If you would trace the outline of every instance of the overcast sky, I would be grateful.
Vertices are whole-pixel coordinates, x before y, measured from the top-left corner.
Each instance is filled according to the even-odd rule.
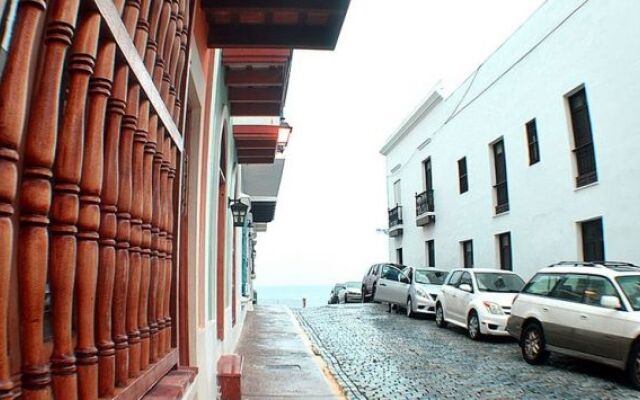
[[[389,260],[387,237],[375,229],[387,228],[385,162],[379,151],[386,140],[439,80],[450,93],[542,4],[543,0],[352,0],[335,52],[295,51],[284,115],[294,128],[286,156],[285,169],[274,220],[258,238],[256,268],[258,285],[291,285],[330,284],[341,281],[360,280],[370,264]]]

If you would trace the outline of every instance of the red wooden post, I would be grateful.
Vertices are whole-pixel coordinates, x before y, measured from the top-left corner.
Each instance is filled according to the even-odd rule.
[[[143,214],[143,239],[142,278],[140,315],[139,315],[141,330],[141,368],[144,370],[149,363],[151,355],[151,322],[154,318],[149,317],[154,315],[151,311],[151,298],[153,286],[155,279],[152,273],[152,227],[153,205],[153,162],[155,151],[155,141],[157,125],[157,115],[152,113],[149,117],[147,140],[145,144],[144,163],[144,192],[143,201],[144,205]]]
[[[98,285],[97,291],[96,324],[97,332],[96,336],[99,353],[99,396],[109,396],[114,393],[115,381],[115,345],[112,335],[112,310],[116,262],[116,247],[117,224],[116,213],[119,194],[119,156],[120,132],[122,117],[125,113],[127,77],[129,70],[126,65],[118,65],[115,70],[113,92],[109,100],[104,155],[104,173],[101,212],[100,235],[100,253]]]
[[[151,248],[152,252],[151,261],[151,288],[149,298],[149,312],[151,336],[151,341],[150,362],[155,363],[158,357],[159,330],[162,328],[159,324],[157,311],[159,306],[160,286],[161,257],[159,236],[160,232],[159,224],[161,211],[160,204],[160,172],[162,156],[162,149],[159,145],[164,129],[159,127],[153,129],[150,123],[150,134],[149,139],[154,150],[153,156],[152,187],[152,235]]]
[[[43,344],[43,323],[44,299],[49,251],[49,235],[48,230],[52,191],[50,182],[58,134],[58,123],[63,66],[74,32],[79,4],[79,0],[54,1],[46,29],[42,65],[41,78],[34,90],[26,136],[24,169],[21,190],[21,208],[19,246],[19,274],[22,336],[22,394],[26,400],[50,398],[50,378],[48,362]],[[63,339],[65,327],[65,315],[56,314],[54,318],[55,350],[52,369],[58,374],[75,371],[73,356],[66,358],[66,344]],[[63,313],[67,305],[59,301],[53,307]],[[55,286],[69,276],[54,281]]]
[[[97,42],[101,18],[98,13],[92,12],[85,15],[79,26],[69,63],[70,79],[65,110],[57,147],[54,175],[55,181],[52,205],[51,244],[49,273],[52,291],[53,305],[53,316],[54,346],[52,358],[53,386],[55,397],[76,398],[77,392],[76,361],[73,348],[72,325],[73,297],[77,247],[76,238],[79,207],[80,182],[84,141],[84,127],[85,107],[90,77],[93,71],[97,49]]]
[[[76,348],[78,362],[79,398],[84,399],[98,399],[98,354],[94,337],[101,337],[96,335],[95,322],[103,316],[96,312],[96,296],[99,261],[98,232],[100,224],[100,207],[103,176],[104,154],[104,130],[107,101],[111,93],[115,52],[116,47],[114,41],[108,40],[101,44],[98,53],[95,71],[90,83],[82,174],[80,185],[80,201],[76,290],[76,313],[78,320],[78,342]]]
[[[16,17],[15,28],[0,84],[0,255],[0,327],[0,398],[13,397],[14,387],[11,377],[8,343],[8,320],[11,268],[13,257],[15,227],[12,220],[15,211],[14,204],[16,196],[18,181],[17,165],[19,158],[18,150],[22,141],[27,105],[27,99],[31,84],[29,73],[35,58],[34,43],[36,43],[36,33],[43,18],[46,5],[45,1],[34,1],[30,2],[20,2]]]

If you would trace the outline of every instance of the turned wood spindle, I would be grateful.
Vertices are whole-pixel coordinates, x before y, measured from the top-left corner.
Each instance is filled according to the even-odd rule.
[[[163,0],[152,0],[151,2],[149,14],[149,37],[147,43],[147,48],[144,59],[144,63],[149,74],[153,74],[157,52],[157,35],[162,8]]]
[[[172,323],[170,303],[172,290],[172,278],[174,274],[173,264],[174,250],[174,214],[177,209],[177,206],[174,201],[174,192],[176,173],[177,154],[175,145],[169,140],[169,151],[170,157],[169,166],[168,183],[167,220],[166,224],[167,228],[167,279],[166,277],[167,285],[164,310],[165,314],[165,323],[166,337],[165,348],[167,352],[170,351],[172,344]]]
[[[139,310],[138,321],[141,339],[140,369],[145,370],[149,363],[150,333],[148,318],[148,305],[151,275],[151,230],[152,208],[152,189],[153,149],[149,139],[147,141],[151,131],[157,123],[157,117],[153,116],[154,122],[150,122],[150,116],[149,101],[141,103],[139,129],[145,136],[144,144],[143,173],[143,193],[141,197],[143,206],[142,215],[142,230],[141,253],[142,257],[141,266],[141,281],[139,303]]]
[[[117,216],[116,259],[116,269],[114,286],[113,313],[113,332],[116,351],[116,386],[126,386],[129,374],[129,338],[127,334],[127,291],[129,282],[131,217],[132,191],[132,162],[133,140],[136,127],[139,89],[137,85],[131,85],[128,90],[126,111],[122,121],[119,154],[119,194],[117,206],[118,211]]]
[[[77,244],[76,240],[79,205],[80,182],[84,141],[85,109],[90,77],[94,70],[98,36],[101,18],[97,12],[89,12],[80,21],[68,65],[69,75],[68,93],[57,147],[54,174],[55,183],[53,190],[51,213],[51,238],[49,276],[52,291],[53,311],[53,330],[54,346],[51,361],[53,380],[54,397],[71,399],[76,398],[77,392],[76,360],[73,345],[72,331],[73,301]]]
[[[151,287],[149,295],[149,312],[151,339],[150,362],[155,363],[158,358],[158,333],[161,328],[157,315],[160,292],[160,258],[165,256],[160,254],[159,239],[160,230],[159,226],[161,210],[160,207],[160,171],[162,159],[162,147],[160,146],[163,129],[158,124],[157,117],[151,117],[150,122],[149,139],[150,145],[153,149],[152,192],[152,203],[151,252]]]
[[[126,65],[120,64],[115,69],[112,93],[108,101],[107,112],[106,137],[104,144],[104,163],[100,231],[100,249],[96,312],[96,332],[99,360],[99,396],[112,396],[115,389],[115,344],[112,332],[113,308],[116,262],[116,239],[118,230],[116,213],[119,194],[119,152],[122,120],[125,113],[127,82],[129,70]]]
[[[18,150],[21,146],[27,110],[28,94],[33,83],[29,76],[32,64],[36,61],[35,52],[36,34],[44,15],[47,3],[41,0],[39,1],[24,1],[19,3],[15,21],[15,29],[12,37],[6,62],[0,83],[0,255],[0,327],[0,399],[13,397],[16,388],[11,378],[8,342],[8,323],[11,268],[13,259],[14,237],[15,226],[12,219],[15,212],[14,203],[16,199],[18,180],[18,168],[19,154]]]
[[[45,30],[41,78],[34,90],[27,127],[21,193],[21,209],[18,254],[19,295],[21,309],[22,395],[25,400],[49,398],[51,381],[49,365],[44,348],[43,328],[45,291],[49,251],[49,234],[48,230],[52,191],[51,185],[52,171],[57,142],[63,67],[68,49],[71,44],[78,12],[79,0],[54,1]],[[75,371],[73,356],[68,358],[60,352],[64,344],[60,343],[65,315],[54,314],[54,347],[54,371],[58,374]],[[64,311],[59,301],[57,307],[59,311]]]
[[[101,331],[104,306],[98,306],[98,301],[105,292],[102,279],[98,288],[98,282],[100,251],[99,247],[100,209],[103,180],[104,152],[104,131],[106,118],[107,102],[111,94],[116,44],[108,39],[99,45],[95,71],[90,82],[82,175],[80,183],[80,200],[76,289],[76,313],[78,320],[78,342],[76,348],[76,355],[78,362],[78,391],[80,399],[97,399],[99,390],[97,341],[109,342],[105,337],[110,337],[110,327],[105,335]],[[104,356],[105,347],[101,346],[101,350]],[[105,278],[103,272],[100,278]]]

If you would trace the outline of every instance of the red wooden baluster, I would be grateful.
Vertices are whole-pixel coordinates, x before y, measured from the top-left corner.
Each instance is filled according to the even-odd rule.
[[[140,332],[138,328],[138,319],[142,262],[141,257],[143,203],[138,200],[143,198],[143,169],[144,147],[146,140],[146,132],[140,129],[142,125],[139,118],[134,137],[132,161],[132,182],[133,198],[137,200],[132,202],[131,213],[130,277],[127,301],[127,331],[129,338],[130,349],[129,360],[129,377],[136,377],[140,371]],[[148,101],[144,100],[144,109],[148,111]],[[136,83],[132,89],[139,91],[139,87]],[[133,100],[130,96],[129,103]]]
[[[176,69],[176,92],[177,94],[174,118],[178,127],[180,127],[182,122],[182,115],[183,99],[180,97],[184,95],[183,90],[184,82],[186,78],[185,69],[185,65],[187,57],[187,47],[189,31],[189,2],[186,0],[181,0],[180,6],[180,10],[178,18],[183,20],[182,28],[180,36],[180,52]]]
[[[19,4],[15,21],[15,26],[6,62],[0,83],[0,255],[0,327],[0,398],[12,398],[16,389],[11,377],[8,343],[8,321],[11,268],[13,257],[15,227],[12,220],[15,211],[14,206],[18,182],[17,164],[19,159],[18,149],[21,145],[27,109],[27,100],[32,82],[29,78],[30,68],[36,59],[34,45],[36,41],[36,34],[44,15],[46,1],[24,1]]]
[[[126,81],[125,85],[128,89],[125,113],[122,119],[122,126],[119,153],[119,193],[117,205],[116,267],[115,271],[112,321],[113,325],[112,329],[116,352],[115,369],[115,380],[116,386],[126,386],[128,381],[129,343],[126,326],[127,298],[127,292],[129,280],[130,246],[130,222],[131,216],[130,212],[132,191],[132,180],[131,169],[133,141],[133,137],[136,127],[139,88],[137,91],[137,85],[128,88]],[[136,0],[126,0],[123,15],[123,21],[129,36],[133,38],[137,24],[140,6],[140,2]]]
[[[72,329],[73,301],[77,246],[76,238],[79,209],[79,199],[84,139],[85,109],[90,77],[94,70],[101,16],[96,12],[88,12],[80,22],[68,66],[70,75],[67,100],[57,147],[54,174],[55,181],[51,212],[51,238],[49,274],[52,289],[54,346],[52,355],[53,391],[55,397],[72,399],[77,397],[76,361],[73,346]]]
[[[171,0],[164,0],[159,20],[157,33],[155,37],[155,41],[157,45],[157,51],[153,73],[153,82],[158,89],[161,95],[163,92],[162,87],[164,75],[164,71],[166,64],[164,49],[168,30],[171,19]],[[165,96],[162,97],[164,101]]]
[[[155,62],[158,48],[157,45],[157,34],[162,8],[163,0],[152,0],[149,13],[149,36],[147,44],[147,50],[145,54],[144,63],[149,73],[152,74],[154,70]]]
[[[99,239],[101,195],[103,184],[104,146],[104,131],[107,102],[111,93],[116,45],[113,41],[107,40],[100,43],[95,71],[90,83],[82,174],[80,185],[80,202],[76,288],[76,301],[78,324],[78,341],[76,349],[78,364],[79,398],[84,399],[96,399],[98,395],[98,351],[94,339],[108,341],[105,336],[110,337],[110,328],[106,329],[107,335],[100,332],[101,322],[104,317],[100,310],[105,307],[97,307],[96,297],[100,299],[105,290],[101,279],[101,288],[96,287],[99,268]],[[94,327],[94,321],[97,321],[97,333]],[[106,350],[102,345],[101,350]],[[102,352],[101,359],[105,356]]]
[[[161,328],[157,311],[159,307],[161,266],[160,261],[163,256],[160,252],[160,227],[159,229],[161,211],[160,204],[161,191],[160,188],[160,171],[162,159],[162,148],[159,144],[163,135],[164,128],[158,126],[153,130],[150,122],[149,140],[154,148],[153,160],[152,183],[152,235],[151,248],[152,252],[151,261],[151,288],[149,298],[149,312],[151,335],[151,343],[150,362],[155,363],[158,358],[158,354],[159,332]]]
[[[153,153],[150,148],[150,143],[147,139],[151,123],[149,119],[150,110],[148,101],[141,103],[140,114],[140,120],[138,128],[144,136],[144,152],[142,172],[143,174],[143,183],[141,201],[143,206],[142,213],[142,230],[141,251],[142,255],[141,266],[141,284],[140,288],[138,322],[141,338],[140,369],[143,370],[148,366],[149,360],[149,341],[150,334],[148,322],[148,302],[151,276],[150,272],[151,268],[151,227],[152,205],[151,199],[152,181]],[[153,117],[157,122],[157,117]]]
[[[163,253],[162,268],[162,291],[160,295],[161,308],[159,311],[159,317],[162,321],[161,342],[160,348],[163,354],[167,352],[168,332],[168,325],[169,321],[166,321],[168,301],[170,293],[170,280],[168,277],[169,264],[168,253],[169,248],[168,231],[169,194],[170,190],[169,186],[170,158],[170,147],[171,139],[166,129],[163,138],[163,157],[161,171],[161,207],[160,242],[162,246]]]
[[[19,243],[18,250],[22,340],[22,381],[23,399],[44,399],[50,397],[50,375],[43,344],[43,317],[49,246],[48,226],[52,192],[50,183],[58,133],[58,124],[62,75],[65,58],[73,36],[78,10],[79,0],[58,1],[53,3],[52,8],[45,32],[41,78],[34,90],[26,134],[24,171],[21,187],[21,209]],[[63,329],[61,321],[65,316],[54,314],[54,330],[58,333],[55,345],[60,356],[60,334]],[[54,370],[60,373],[70,364],[75,369],[70,358],[54,357]],[[61,302],[53,306],[61,311]]]
[[[99,354],[99,396],[110,396],[114,394],[115,380],[115,345],[112,334],[112,315],[116,261],[116,248],[117,222],[116,215],[119,192],[119,156],[120,134],[122,118],[125,112],[127,79],[129,70],[126,65],[119,65],[115,68],[113,91],[108,103],[107,113],[106,136],[104,146],[104,165],[100,231],[100,253],[96,313],[96,336]]]
[[[98,396],[103,397],[113,396],[115,389],[115,345],[112,334],[112,316],[116,255],[117,220],[116,216],[119,193],[119,147],[121,123],[125,111],[127,86],[129,69],[127,65],[120,64],[114,68],[112,92],[107,104],[107,117],[105,128],[104,151],[104,163],[100,211],[98,284],[96,294],[96,310],[95,314],[96,328],[96,342],[98,350]],[[115,59],[116,44],[112,41],[106,40],[100,51],[105,53],[107,68],[111,69]],[[114,0],[114,4],[121,14],[124,7],[124,0]]]
[[[165,323],[167,335],[165,346],[166,352],[170,351],[172,344],[172,323],[170,303],[172,291],[172,278],[174,274],[173,268],[174,246],[174,214],[177,208],[174,202],[174,193],[176,173],[177,149],[169,140],[169,149],[170,159],[168,180],[168,199],[167,203],[168,207],[167,214],[167,278],[167,285],[165,301]]]
[[[129,338],[127,334],[127,315],[131,314],[127,311],[127,290],[129,285],[131,216],[132,192],[132,161],[133,141],[137,123],[139,85],[131,85],[128,92],[126,110],[122,122],[119,155],[119,183],[118,212],[117,217],[118,221],[117,238],[115,287],[113,305],[113,331],[116,350],[116,386],[126,386],[129,374]]]
[[[174,111],[170,105],[170,89],[172,85],[172,78],[169,73],[174,41],[176,34],[177,22],[178,4],[175,0],[171,2],[168,27],[165,34],[164,45],[160,55],[164,61],[162,73],[162,82],[160,88],[160,93],[162,98],[170,113]]]

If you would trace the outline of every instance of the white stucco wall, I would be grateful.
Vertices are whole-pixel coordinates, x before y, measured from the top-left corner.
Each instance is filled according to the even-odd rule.
[[[198,281],[203,279],[205,283],[204,303],[197,303],[195,307],[204,307],[205,323],[195,328],[195,354],[191,354],[195,365],[199,367],[199,374],[192,393],[193,398],[202,399],[214,399],[217,392],[217,361],[221,355],[234,352],[236,346],[242,331],[246,310],[241,309],[241,302],[237,301],[236,323],[232,325],[232,296],[239,298],[241,278],[237,275],[236,291],[232,294],[233,250],[233,232],[234,228],[231,212],[227,209],[225,240],[225,277],[223,282],[225,289],[224,304],[224,340],[220,341],[217,337],[216,308],[217,270],[217,213],[218,207],[219,167],[221,156],[223,130],[226,129],[227,138],[226,145],[227,162],[226,169],[226,189],[228,198],[234,197],[237,192],[238,179],[235,147],[232,129],[220,50],[216,50],[214,65],[213,87],[210,125],[206,128],[209,132],[209,164],[199,166],[206,169],[207,179],[206,186],[198,189],[206,191],[206,216],[197,215],[206,223],[204,231],[206,248],[199,251],[204,251],[204,276],[197,276],[192,288],[198,288]],[[207,87],[202,77],[194,76],[194,86]],[[241,252],[241,247],[236,247],[236,253]],[[192,54],[197,56],[198,52],[194,50]],[[198,267],[191,270],[199,271]]]
[[[436,266],[448,269],[462,265],[460,241],[473,239],[475,266],[499,266],[496,234],[511,231],[514,270],[528,278],[537,270],[555,261],[582,259],[578,222],[596,217],[603,217],[606,259],[628,261],[640,264],[640,233],[637,224],[640,219],[640,167],[635,163],[640,147],[640,0],[549,0],[504,44],[454,93],[428,113],[392,148],[386,145],[388,200],[392,205],[394,180],[401,179],[404,220],[404,235],[390,239],[389,258],[395,261],[395,249],[402,247],[405,265],[426,265],[425,241],[435,239]],[[598,180],[596,184],[576,190],[571,123],[565,96],[583,85],[586,89],[595,146]],[[510,212],[496,216],[494,211],[492,143],[502,136],[505,141]],[[432,159],[436,222],[423,227],[416,227],[414,194],[424,191],[422,160]],[[535,117],[537,122],[541,161],[529,167],[525,124]],[[467,157],[469,192],[459,195],[457,159]],[[430,137],[430,144],[418,149]]]

